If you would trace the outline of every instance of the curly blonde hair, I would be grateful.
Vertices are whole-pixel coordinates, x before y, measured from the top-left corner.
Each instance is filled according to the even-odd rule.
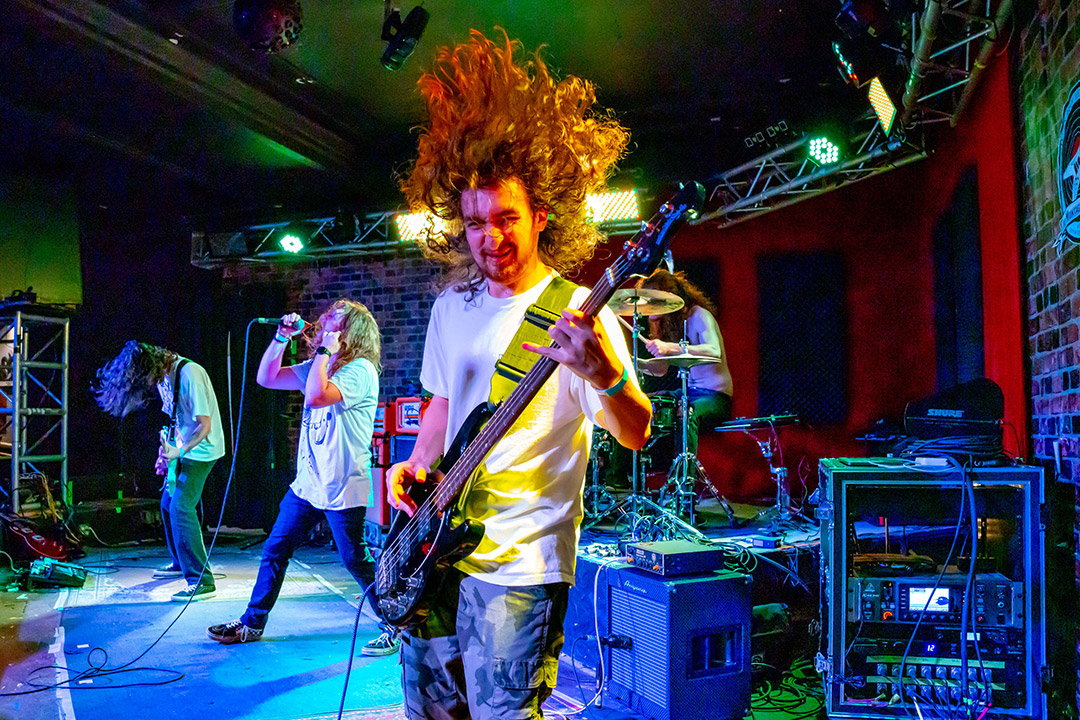
[[[368,308],[362,302],[341,298],[331,304],[315,323],[305,328],[304,336],[310,351],[314,352],[321,344],[321,335],[325,320],[339,309],[345,309],[345,318],[339,338],[341,347],[327,374],[332,375],[357,358],[365,358],[375,366],[377,372],[381,373],[381,338],[377,323]]]
[[[417,158],[399,182],[411,209],[429,211],[433,216],[422,243],[426,255],[444,264],[442,286],[475,291],[484,282],[467,246],[462,220],[461,197],[464,190],[493,186],[514,178],[524,185],[532,211],[547,209],[547,226],[540,234],[538,249],[542,261],[565,275],[589,260],[602,236],[586,219],[588,194],[602,189],[629,142],[629,132],[608,113],[597,110],[593,83],[570,75],[560,81],[552,75],[537,51],[531,59],[519,61],[524,45],[503,35],[498,45],[474,29],[468,43],[438,50],[433,70],[423,75],[418,84],[427,108],[428,122],[421,130]],[[436,230],[434,217],[445,223],[446,230]]]

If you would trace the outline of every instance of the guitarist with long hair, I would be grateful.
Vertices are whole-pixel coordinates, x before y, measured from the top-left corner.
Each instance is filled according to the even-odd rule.
[[[434,69],[419,80],[430,119],[419,139],[419,156],[401,183],[411,208],[431,211],[448,229],[429,228],[425,250],[445,265],[443,289],[432,307],[420,375],[424,387],[433,394],[410,459],[392,466],[387,479],[390,502],[412,517],[418,506],[407,490],[415,483],[437,483],[435,466],[475,407],[492,400],[495,363],[511,354],[552,358],[558,367],[489,453],[460,496],[459,507],[465,520],[483,522],[484,534],[475,549],[435,581],[424,619],[404,632],[401,649],[406,712],[410,718],[541,718],[540,706],[554,687],[582,514],[582,495],[592,424],[602,425],[625,447],[640,448],[648,438],[652,407],[638,387],[617,320],[606,307],[595,318],[579,310],[589,291],[571,287],[543,338],[520,342],[519,328],[531,305],[543,305],[547,290],[590,257],[600,236],[586,221],[586,195],[601,189],[628,141],[628,132],[609,116],[594,111],[593,84],[574,77],[556,80],[538,54],[523,59],[521,44],[502,37],[496,44],[474,30],[469,43],[438,51]]]
[[[166,477],[162,490],[161,511],[170,562],[154,570],[154,578],[184,578],[187,586],[171,596],[175,602],[201,601],[214,596],[216,591],[212,570],[206,565],[208,560],[197,509],[207,478],[217,460],[225,454],[224,434],[215,393],[208,375],[202,366],[163,347],[132,340],[126,343],[120,353],[99,370],[92,390],[101,409],[121,419],[130,412],[146,405],[155,393],[160,397],[163,411],[170,419],[170,425],[161,435],[155,470]]]

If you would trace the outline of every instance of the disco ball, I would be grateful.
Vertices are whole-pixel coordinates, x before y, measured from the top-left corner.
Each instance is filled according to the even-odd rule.
[[[233,24],[237,35],[253,49],[272,53],[277,52],[295,43],[302,28],[302,12],[299,0],[235,0],[233,8]]]

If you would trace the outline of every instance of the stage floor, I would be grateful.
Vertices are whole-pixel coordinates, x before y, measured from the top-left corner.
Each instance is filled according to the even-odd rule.
[[[81,679],[66,687],[50,687],[35,693],[0,697],[0,718],[27,720],[112,720],[126,715],[144,720],[234,719],[293,720],[336,717],[341,699],[359,590],[330,548],[306,546],[297,553],[263,639],[249,644],[223,646],[205,637],[206,626],[238,617],[244,609],[258,567],[261,544],[243,548],[244,539],[222,538],[213,554],[213,568],[218,576],[216,597],[185,606],[170,601],[170,595],[182,586],[182,580],[152,580],[151,571],[167,560],[163,545],[93,549],[79,563],[90,572],[83,588],[29,591],[0,586],[0,662],[4,665],[0,693],[23,693],[98,666],[125,670],[116,674]],[[372,659],[359,654],[359,647],[379,632],[369,609],[360,619],[344,717],[367,720],[403,718],[398,655]],[[592,698],[596,671],[579,660],[575,669],[564,649],[557,690],[544,707],[546,717],[584,716],[593,720],[626,720],[637,717],[605,696],[602,708],[591,707],[580,715],[584,697]],[[799,712],[778,714],[755,702],[754,718],[804,717],[815,704],[810,701]]]

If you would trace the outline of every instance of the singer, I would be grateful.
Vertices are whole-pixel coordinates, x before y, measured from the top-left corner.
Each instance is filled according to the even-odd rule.
[[[208,564],[197,509],[206,480],[217,459],[224,455],[224,437],[215,394],[208,375],[203,367],[165,348],[131,340],[114,359],[98,370],[96,383],[92,390],[99,405],[113,416],[122,417],[146,404],[154,387],[161,399],[163,412],[170,417],[170,426],[162,430],[155,471],[166,478],[162,491],[161,512],[171,562],[153,571],[154,578],[184,578],[188,586],[172,595],[172,601],[185,602],[207,599],[215,594],[215,582]]]
[[[239,619],[207,628],[208,637],[225,645],[259,640],[284,582],[289,561],[321,516],[326,517],[343,564],[362,587],[373,582],[374,565],[368,557],[364,534],[365,506],[374,502],[370,471],[370,450],[379,386],[381,340],[377,324],[365,304],[343,299],[334,302],[305,334],[312,359],[282,368],[282,356],[291,338],[302,333],[303,322],[295,312],[282,316],[278,330],[263,354],[257,374],[257,382],[268,389],[301,391],[305,395],[297,457],[297,475],[280,504],[279,514],[264,545],[259,572],[246,610]]]

